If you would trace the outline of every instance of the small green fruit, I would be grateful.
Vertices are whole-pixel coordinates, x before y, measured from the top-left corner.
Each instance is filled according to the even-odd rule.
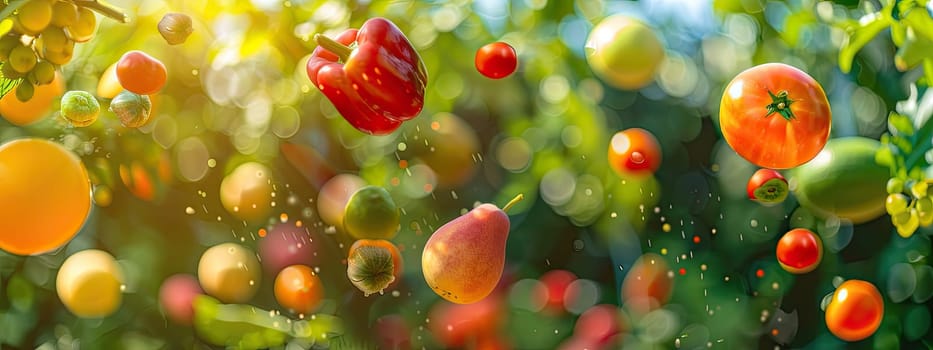
[[[100,107],[99,103],[95,97],[89,93],[84,91],[69,91],[63,95],[61,102],[61,113],[63,117],[76,127],[82,127],[87,126],[95,122],[100,112]]]
[[[383,187],[367,186],[360,189],[353,194],[345,207],[345,211],[343,227],[348,234],[357,239],[391,239],[396,235],[400,221],[398,208],[387,191]]]
[[[144,125],[149,121],[150,113],[152,107],[150,98],[146,95],[140,95],[127,91],[123,91],[114,98],[111,102],[109,110],[119,117],[123,126],[133,128],[139,127]]]

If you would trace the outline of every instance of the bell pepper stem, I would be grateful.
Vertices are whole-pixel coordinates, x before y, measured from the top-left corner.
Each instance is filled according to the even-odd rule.
[[[353,50],[347,46],[340,43],[326,36],[319,34],[315,34],[314,39],[318,44],[326,50],[331,52],[335,54],[339,57],[342,62],[346,62],[350,55]]]
[[[524,199],[524,198],[523,194],[519,194],[515,197],[502,208],[503,212],[507,212],[510,208],[520,201]]]

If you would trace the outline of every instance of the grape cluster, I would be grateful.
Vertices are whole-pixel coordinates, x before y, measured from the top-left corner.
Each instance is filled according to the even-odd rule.
[[[887,184],[887,190],[889,194],[886,200],[885,206],[899,235],[906,238],[911,236],[921,226],[925,227],[933,224],[933,187],[930,180],[924,181],[909,180],[905,181],[899,178],[891,178]]]
[[[11,30],[0,38],[0,72],[6,79],[22,79],[16,91],[16,97],[21,101],[27,101],[33,97],[35,86],[52,83],[57,66],[66,64],[72,59],[75,43],[87,42],[93,38],[96,30],[97,20],[95,13],[91,9],[81,6],[70,0],[29,0],[20,6],[12,15],[13,26]]]

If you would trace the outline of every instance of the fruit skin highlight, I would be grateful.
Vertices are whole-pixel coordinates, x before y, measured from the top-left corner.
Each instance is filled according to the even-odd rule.
[[[523,195],[519,195],[502,209],[488,203],[480,205],[469,212],[449,222],[436,230],[426,243],[422,255],[422,269],[426,282],[438,295],[451,302],[462,304],[470,304],[483,299],[492,292],[500,279],[504,268],[506,243],[510,227],[510,221],[505,212],[515,203],[523,199]]]

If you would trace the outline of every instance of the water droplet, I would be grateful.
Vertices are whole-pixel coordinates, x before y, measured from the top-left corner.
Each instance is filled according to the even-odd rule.
[[[578,239],[577,239],[573,241],[573,250],[577,252],[582,251],[584,247],[584,243],[582,240]]]

